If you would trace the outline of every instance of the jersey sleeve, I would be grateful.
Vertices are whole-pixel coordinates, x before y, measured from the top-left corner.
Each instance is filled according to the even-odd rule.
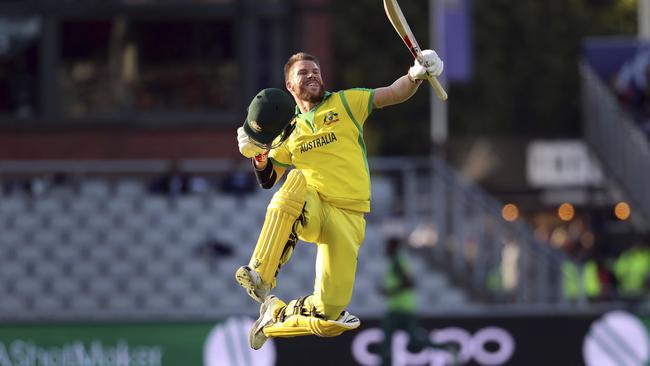
[[[357,88],[341,91],[341,98],[346,109],[349,109],[349,113],[351,113],[354,120],[362,127],[365,123],[365,122],[372,112],[374,99],[374,89]]]
[[[290,167],[292,164],[292,156],[290,151],[287,146],[286,141],[276,148],[272,149],[269,153],[269,158],[273,163],[274,165],[284,167]]]

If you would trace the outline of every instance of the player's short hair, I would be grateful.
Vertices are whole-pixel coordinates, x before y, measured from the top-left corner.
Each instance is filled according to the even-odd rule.
[[[291,56],[288,60],[284,67],[284,71],[285,79],[286,81],[288,78],[289,72],[291,68],[296,62],[306,60],[315,62],[320,69],[320,63],[318,59],[314,56],[308,53],[304,52],[300,52]]]

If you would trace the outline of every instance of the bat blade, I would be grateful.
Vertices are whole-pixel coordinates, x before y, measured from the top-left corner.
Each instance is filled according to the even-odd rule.
[[[409,25],[404,16],[398,4],[395,0],[383,0],[384,8],[388,18],[396,31],[412,54],[415,59],[419,51],[421,52],[418,44]]]
[[[425,61],[420,48],[407,21],[406,20],[400,7],[396,0],[383,0],[384,9],[390,22],[413,56],[423,66],[427,67],[428,65]],[[444,101],[448,98],[447,93],[439,82],[436,77],[428,74],[428,80],[434,90],[439,98]]]

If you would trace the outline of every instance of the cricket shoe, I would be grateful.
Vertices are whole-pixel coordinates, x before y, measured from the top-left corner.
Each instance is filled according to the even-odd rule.
[[[264,303],[271,290],[271,284],[263,284],[262,280],[258,273],[248,266],[241,266],[236,272],[235,276],[236,280],[247,292],[249,296],[259,303]]]
[[[360,322],[359,318],[344,310],[336,320],[331,321],[339,323],[339,325],[349,329],[355,329],[359,327],[360,326]]]
[[[274,318],[274,314],[276,306],[281,301],[274,295],[269,295],[260,307],[260,316],[253,324],[249,333],[248,341],[251,348],[257,350],[261,348],[267,340],[268,338],[263,331],[264,327],[271,325],[275,322]]]

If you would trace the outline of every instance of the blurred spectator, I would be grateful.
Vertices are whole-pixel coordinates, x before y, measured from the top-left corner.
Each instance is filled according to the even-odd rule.
[[[68,174],[60,172],[49,174],[44,174],[28,177],[4,177],[0,184],[0,194],[9,195],[29,195],[35,197],[41,196],[50,193],[53,188],[69,185],[74,181]]]
[[[583,266],[583,279],[587,296],[592,301],[597,302],[614,300],[617,295],[617,280],[612,270],[610,263],[600,250],[594,250],[592,256]]]
[[[194,176],[181,170],[176,163],[172,163],[172,166],[168,172],[162,176],[153,180],[149,186],[149,192],[156,194],[163,194],[173,196],[195,193],[203,193],[211,191],[213,187],[211,182],[206,178],[198,176]]]
[[[166,174],[153,180],[149,186],[149,192],[156,194],[163,194],[173,196],[196,193],[204,193],[212,190],[212,183],[207,179],[203,177],[191,175],[187,173],[173,169]]]
[[[418,326],[415,287],[415,282],[408,259],[401,249],[402,239],[395,237],[391,237],[386,241],[385,253],[387,260],[387,271],[383,286],[379,286],[379,292],[385,296],[387,301],[387,312],[382,323],[384,338],[380,348],[382,365],[387,366],[392,365],[391,346],[393,335],[396,331],[403,331],[407,333],[409,338],[409,348],[420,350],[426,347],[441,348],[429,341],[426,330]]]
[[[563,295],[566,300],[573,301],[578,301],[580,298],[582,284],[581,281],[580,271],[578,265],[573,261],[567,258],[562,264],[562,283]]]
[[[616,260],[614,266],[614,270],[620,285],[620,294],[623,299],[634,301],[640,300],[647,293],[648,287],[648,281],[650,274],[650,249],[646,241],[641,241],[622,253]]]
[[[207,178],[199,176],[188,176],[187,181],[187,189],[188,193],[204,193],[209,192],[213,190],[213,182]]]
[[[223,180],[221,188],[224,192],[238,196],[242,196],[254,193],[257,188],[257,183],[254,176],[246,169],[238,169],[228,176]]]
[[[598,227],[602,224],[587,224],[595,219],[592,217],[588,220],[582,217],[577,217],[568,224],[561,224],[554,228],[553,232],[561,231],[565,233],[562,237],[561,242],[555,242],[551,234],[551,240],[555,245],[561,248],[568,257],[562,265],[563,285],[563,292],[566,299],[573,301],[579,300],[583,290],[587,300],[596,302],[605,301],[611,301],[617,299],[617,291],[618,281],[612,269],[613,256],[608,255],[612,246],[599,234],[598,243],[591,227]]]
[[[219,260],[232,257],[234,253],[232,245],[217,238],[211,237],[196,246],[194,250],[195,255],[208,261],[209,264],[214,270],[217,266]]]
[[[189,192],[188,186],[189,178],[186,174],[172,169],[170,172],[154,180],[149,187],[150,192],[156,194],[162,194],[174,196],[184,194]]]
[[[562,265],[563,281],[563,292],[565,299],[572,301],[580,300],[583,289],[588,300],[593,302],[610,301],[615,300],[617,296],[617,280],[611,268],[611,266],[604,256],[597,254],[585,262],[575,262],[569,259],[564,261]]]

